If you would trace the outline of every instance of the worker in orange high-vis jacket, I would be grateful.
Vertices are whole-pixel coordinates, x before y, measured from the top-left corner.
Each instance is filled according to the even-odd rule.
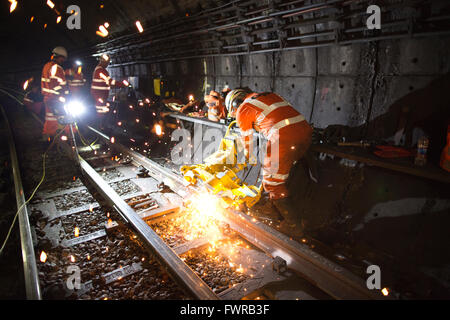
[[[93,74],[93,78],[91,88],[91,94],[94,99],[100,127],[104,126],[105,119],[110,109],[110,105],[108,101],[109,93],[111,88],[118,88],[125,87],[125,84],[122,83],[115,80],[110,77],[109,73],[106,69],[110,62],[110,57],[104,53],[100,58],[99,63],[95,69]]]
[[[252,93],[245,89],[238,89],[230,91],[226,98],[226,105],[229,117],[236,117],[237,123],[241,130],[241,134],[244,140],[245,154],[247,161],[255,163],[252,146],[253,130],[255,130],[264,136],[267,140],[266,154],[263,163],[263,189],[268,192],[272,203],[284,219],[280,225],[281,231],[292,236],[301,236],[302,232],[295,216],[295,210],[286,185],[290,171],[294,163],[304,156],[311,144],[313,130],[302,115],[280,96],[274,93]]]
[[[63,114],[63,109],[65,98],[69,92],[68,89],[64,70],[61,65],[64,63],[68,56],[66,49],[62,47],[57,47],[53,49],[52,54],[51,61],[45,64],[42,71],[41,86],[41,91],[44,98],[44,103],[46,111],[43,132],[43,138],[46,140],[51,137],[55,136],[58,130],[57,114]]]
[[[81,94],[86,82],[86,80],[82,71],[82,67],[81,63],[77,61],[73,63],[72,68],[68,69],[65,70],[65,73],[69,88],[70,94],[74,97],[79,97]]]
[[[219,93],[215,91],[211,91],[209,95],[206,95],[204,100],[205,100],[206,105],[208,108],[208,119],[211,121],[218,122],[222,119],[226,119],[226,113],[225,102],[224,100]]]

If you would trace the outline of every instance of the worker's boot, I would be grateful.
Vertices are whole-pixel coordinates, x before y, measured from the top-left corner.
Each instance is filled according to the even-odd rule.
[[[249,209],[248,209],[252,216],[253,216],[266,220],[270,220],[275,222],[279,222],[284,218],[279,214],[278,209],[277,209],[273,206],[271,202],[268,198],[268,194],[266,194],[262,193],[260,201],[258,202],[253,206]]]
[[[303,236],[303,229],[299,221],[295,217],[296,210],[292,202],[289,198],[281,198],[283,199],[272,200],[272,203],[284,219],[280,225],[280,232],[281,232],[293,238],[299,238]]]

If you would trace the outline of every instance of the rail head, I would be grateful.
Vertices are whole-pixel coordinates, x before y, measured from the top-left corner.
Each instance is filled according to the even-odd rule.
[[[13,171],[14,184],[15,188],[16,200],[18,211],[19,224],[21,248],[23,264],[26,296],[28,300],[40,300],[42,299],[35,254],[28,213],[21,177],[19,163],[18,159],[12,131],[4,108],[0,105],[1,112],[5,122],[8,135],[7,136],[10,151],[11,163]]]
[[[184,263],[181,259],[156,233],[108,184],[82,157],[79,157],[81,169],[83,173],[101,195],[111,206],[115,208],[124,219],[136,232],[149,250],[153,253],[156,258],[173,278],[178,283],[182,285],[184,289],[196,299],[203,300],[218,300],[219,298],[197,274]]]
[[[276,252],[283,254],[291,261],[290,267],[300,273],[313,282],[316,286],[336,299],[348,299],[367,300],[390,299],[385,297],[379,292],[375,292],[368,289],[364,281],[347,270],[323,256],[318,254],[305,245],[292,240],[288,237],[260,222],[254,222],[246,215],[235,210],[227,210],[226,217],[231,226],[246,239],[273,257]],[[165,177],[170,180],[172,189],[176,192],[180,190],[186,194],[199,192],[200,188],[196,187],[187,187],[183,178],[177,175],[144,156],[124,146],[117,142],[110,146],[132,157],[134,162],[144,167],[157,176],[160,180]],[[106,142],[110,142],[106,135],[101,134]]]

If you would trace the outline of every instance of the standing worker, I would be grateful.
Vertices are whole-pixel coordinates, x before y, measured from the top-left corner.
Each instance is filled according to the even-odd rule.
[[[226,119],[226,113],[225,102],[224,100],[219,93],[215,91],[211,91],[210,94],[205,96],[205,101],[206,105],[208,108],[208,119],[211,121],[218,122],[222,119]]]
[[[228,93],[226,100],[226,106],[229,117],[235,117],[242,133],[245,149],[245,154],[247,161],[252,160],[251,139],[253,135],[253,130],[260,132],[267,140],[266,154],[263,163],[263,189],[268,192],[272,203],[284,219],[280,226],[282,232],[292,236],[301,236],[301,232],[297,226],[293,203],[289,196],[286,184],[291,169],[294,163],[304,156],[311,144],[313,130],[302,115],[280,96],[274,93],[252,93],[246,89],[237,89]]]
[[[65,70],[65,73],[69,88],[71,95],[75,97],[79,97],[81,94],[84,86],[86,82],[86,80],[82,71],[82,66],[81,62],[77,61],[72,64],[72,68],[68,69]]]
[[[67,83],[64,70],[62,66],[68,56],[66,49],[62,47],[57,47],[53,49],[52,54],[51,61],[45,64],[42,72],[41,85],[41,90],[44,97],[44,103],[46,111],[43,132],[43,138],[47,140],[55,136],[58,130],[58,126],[57,115],[63,113],[63,104],[65,101],[65,97],[68,93]]]
[[[100,127],[104,127],[105,118],[110,109],[109,110],[110,105],[108,101],[109,92],[112,87],[116,88],[120,88],[125,87],[125,84],[112,79],[111,78],[108,71],[106,69],[110,63],[110,59],[108,55],[104,54],[100,58],[99,63],[94,71],[92,83],[91,88],[91,94],[95,101],[96,110],[99,120]]]

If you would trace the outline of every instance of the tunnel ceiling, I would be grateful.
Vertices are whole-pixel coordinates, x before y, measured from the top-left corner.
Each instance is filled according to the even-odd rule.
[[[6,0],[1,2],[0,37],[1,41],[0,54],[2,61],[14,61],[14,63],[2,64],[1,69],[13,67],[19,69],[30,63],[41,64],[43,60],[48,59],[49,53],[52,48],[59,45],[65,46],[73,56],[81,51],[106,40],[96,35],[96,31],[100,25],[106,22],[110,24],[109,30],[111,38],[125,33],[136,32],[135,21],[140,20],[145,27],[174,19],[181,16],[185,16],[212,6],[220,5],[221,1],[185,0],[111,0],[104,1],[96,0],[52,0],[56,7],[52,9],[46,4],[46,0],[36,0],[30,1],[18,0],[18,5],[15,11],[10,14],[9,9],[10,3]],[[67,7],[74,4],[81,8],[81,30],[68,30],[66,24],[67,18],[71,15],[66,13]],[[62,17],[61,23],[57,24],[58,12]]]
[[[6,73],[24,69],[39,69],[48,57],[52,48],[59,45],[66,46],[72,58],[86,57],[103,52],[113,53],[114,59],[120,63],[151,62],[169,58],[176,59],[184,58],[188,55],[195,56],[247,54],[277,50],[285,50],[316,46],[346,45],[385,38],[448,34],[449,27],[448,14],[450,10],[447,0],[422,1],[418,0],[403,1],[383,0],[383,21],[390,22],[379,32],[368,32],[364,21],[368,0],[337,1],[311,0],[244,1],[166,0],[53,0],[55,7],[52,11],[46,4],[47,0],[31,1],[18,0],[18,7],[13,13],[9,14],[9,2],[5,0],[1,2],[0,60],[9,62],[0,65],[0,72]],[[72,4],[78,5],[81,10],[81,30],[68,30],[66,24],[67,17],[66,8]],[[95,34],[99,26],[106,22],[110,24],[108,38],[103,38]],[[142,35],[138,34],[135,24],[136,20],[141,21],[145,30]],[[60,24],[55,23],[59,12],[63,18]],[[35,16],[33,23],[29,20]]]

